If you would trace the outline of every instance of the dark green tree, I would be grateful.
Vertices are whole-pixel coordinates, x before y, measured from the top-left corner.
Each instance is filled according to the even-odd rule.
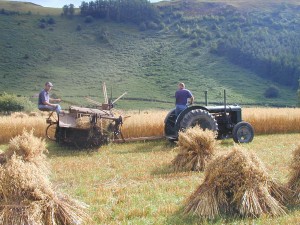
[[[69,10],[69,6],[68,5],[64,5],[62,9],[63,9],[63,15],[66,16],[68,15]]]
[[[298,81],[299,83],[298,92],[297,90],[298,94],[298,107],[300,107],[300,77]]]
[[[70,4],[69,6],[69,10],[68,10],[70,17],[74,17],[73,16],[75,12],[75,9],[73,4]]]
[[[95,0],[97,1],[82,2],[80,9],[80,14],[83,16],[93,16],[94,18],[98,18],[117,21],[120,22],[132,22],[138,24],[148,21],[156,21],[159,14],[155,6],[151,4],[148,0]]]

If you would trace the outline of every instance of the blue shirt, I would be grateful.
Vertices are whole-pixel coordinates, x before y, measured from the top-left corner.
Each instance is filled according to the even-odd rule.
[[[49,94],[44,88],[39,94],[38,106],[39,105],[44,105],[44,102],[48,102],[49,104],[49,98],[50,100]]]
[[[187,89],[179,89],[181,90],[177,90],[175,94],[176,101],[176,105],[187,105],[187,99],[192,97],[192,96],[191,92]]]

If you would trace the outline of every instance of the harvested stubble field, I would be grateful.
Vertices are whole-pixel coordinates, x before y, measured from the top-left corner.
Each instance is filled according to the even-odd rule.
[[[50,162],[52,167],[54,184],[67,193],[76,198],[89,204],[94,224],[201,224],[198,216],[184,216],[183,212],[186,199],[192,194],[203,180],[204,172],[186,172],[174,173],[170,166],[172,160],[177,154],[171,145],[164,141],[155,142],[116,144],[105,146],[95,152],[73,151],[69,149],[60,148],[52,144],[48,146],[50,153]],[[253,150],[264,163],[270,175],[281,182],[288,182],[289,166],[293,151],[299,143],[300,134],[277,134],[257,136],[251,144],[244,145],[246,149]],[[280,217],[264,217],[257,219],[245,219],[219,218],[203,224],[300,224],[300,207],[290,208],[288,214]],[[228,152],[233,146],[233,140],[227,140],[222,143],[218,154]]]
[[[255,130],[255,134],[265,134],[288,133],[295,133],[300,132],[300,108],[245,108],[243,111],[243,120],[250,122],[253,126]],[[130,118],[126,118],[122,129],[125,138],[136,137],[163,136],[164,134],[164,120],[168,112],[169,111],[128,111],[121,114],[129,117]],[[0,117],[0,143],[6,143],[13,137],[22,133],[23,129],[29,130],[34,127],[34,134],[39,137],[45,137],[46,119],[47,115],[41,116],[26,116],[18,114],[14,116],[4,116]]]

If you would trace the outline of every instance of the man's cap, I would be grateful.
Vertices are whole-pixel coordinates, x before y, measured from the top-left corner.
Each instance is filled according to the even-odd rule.
[[[47,82],[46,81],[45,86],[48,86],[53,87],[53,84],[51,82]]]

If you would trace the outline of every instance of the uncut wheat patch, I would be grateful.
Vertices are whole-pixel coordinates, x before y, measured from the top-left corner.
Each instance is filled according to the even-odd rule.
[[[44,154],[45,150],[45,142],[40,138],[35,137],[32,132],[24,131],[22,135],[18,136],[10,141],[9,147],[8,151],[2,154],[6,159],[1,161],[0,170],[0,224],[5,224],[22,225],[20,224],[53,225],[62,224],[66,225],[81,224],[89,218],[86,212],[87,205],[83,203],[73,199],[66,195],[58,192],[53,188],[48,176],[51,172],[47,168],[46,158]]]
[[[288,189],[274,181],[268,174],[262,162],[252,153],[239,147],[235,147],[228,153],[217,157],[207,166],[204,181],[190,197],[187,202],[185,209],[186,213],[196,214],[201,217],[212,219],[222,215],[238,215],[244,217],[258,217],[267,214],[274,216],[278,216],[286,213],[284,204],[288,201],[289,192]]]
[[[14,118],[26,118],[24,119],[28,118],[28,115],[26,113],[20,112],[15,112],[11,114],[11,117]]]
[[[22,134],[22,133],[24,129],[28,131],[34,129],[34,135],[40,137],[45,137],[45,132],[47,125],[45,117],[40,116],[34,117],[19,118],[15,118],[11,116],[3,116],[1,117],[0,118],[0,142],[1,144],[8,143],[10,139],[18,135]]]
[[[199,126],[195,126],[184,131],[179,132],[178,143],[177,141],[177,146],[174,150],[179,151],[178,155],[172,160],[172,164],[176,172],[177,171],[203,171],[205,167],[209,160],[211,160],[215,152],[217,142],[216,139],[216,133],[212,131],[208,130],[202,130]]]
[[[293,156],[292,161],[290,167],[291,172],[289,182],[288,180],[288,185],[293,191],[293,197],[292,199],[293,203],[300,204],[300,143],[293,153]]]
[[[168,112],[164,111],[144,111],[140,112],[128,112],[125,114],[131,117],[125,119],[122,127],[122,131],[125,138],[136,137],[162,136],[164,135],[164,120]]]
[[[300,108],[244,108],[243,111],[243,119],[251,124],[254,128],[257,134],[268,134],[283,133],[287,133],[300,132]]]

